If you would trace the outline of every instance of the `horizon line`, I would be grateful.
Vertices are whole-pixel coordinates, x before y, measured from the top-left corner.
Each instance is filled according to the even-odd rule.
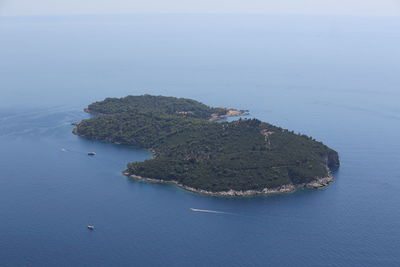
[[[68,17],[97,16],[124,16],[147,15],[255,15],[278,16],[292,16],[315,17],[351,17],[374,18],[400,18],[400,15],[362,14],[347,14],[325,13],[285,13],[263,12],[130,12],[122,13],[73,13],[65,14],[61,13],[57,14],[23,14],[5,15],[0,13],[0,18],[45,18]]]

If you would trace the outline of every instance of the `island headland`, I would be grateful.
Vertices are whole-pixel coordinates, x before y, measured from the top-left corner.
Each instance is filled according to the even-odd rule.
[[[334,181],[330,170],[340,165],[338,153],[320,142],[308,136],[284,129],[256,119],[241,119],[230,122],[220,120],[229,117],[248,115],[248,111],[219,107],[211,107],[192,99],[145,95],[120,98],[109,98],[89,105],[85,111],[95,116],[75,124],[73,133],[84,138],[134,146],[148,149],[153,153],[153,158],[140,162],[130,162],[123,173],[132,178],[143,181],[174,184],[188,191],[215,196],[250,196],[293,192],[300,188],[322,188]]]

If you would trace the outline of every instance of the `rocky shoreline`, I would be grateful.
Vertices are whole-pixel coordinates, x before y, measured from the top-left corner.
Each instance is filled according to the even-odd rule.
[[[182,184],[174,180],[166,180],[150,178],[142,177],[137,175],[131,174],[127,171],[124,171],[123,174],[138,181],[142,181],[154,183],[164,183],[173,184],[185,190],[195,193],[213,196],[227,197],[236,196],[247,197],[245,196],[268,195],[287,193],[292,193],[299,189],[305,188],[312,189],[321,189],[326,187],[335,180],[331,175],[326,177],[314,179],[312,182],[295,185],[293,184],[284,185],[274,188],[265,188],[262,190],[251,190],[239,191],[235,190],[221,191],[216,192],[193,188]]]

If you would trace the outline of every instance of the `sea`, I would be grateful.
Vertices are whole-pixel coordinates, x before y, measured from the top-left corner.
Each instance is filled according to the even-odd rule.
[[[240,14],[144,14],[140,15],[101,15],[0,17],[0,266],[301,266],[363,267],[376,266],[400,266],[400,17],[370,17]],[[192,98],[209,105],[251,110],[249,116],[316,138],[340,153],[341,165],[333,174],[336,181],[324,190],[303,190],[288,194],[252,197],[211,197],[188,192],[171,185],[138,182],[121,175],[127,162],[148,160],[152,155],[146,150],[82,139],[72,134],[72,123],[91,117],[82,110],[89,104],[106,98],[148,94]],[[93,158],[86,154],[92,151],[98,153]],[[86,225],[93,225],[95,230],[89,231]]]

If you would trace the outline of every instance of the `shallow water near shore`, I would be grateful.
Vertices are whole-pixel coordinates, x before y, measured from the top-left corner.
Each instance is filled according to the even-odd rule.
[[[206,15],[180,16],[131,16],[36,18],[0,18],[0,59],[0,266],[350,266],[399,266],[400,176],[400,109],[398,104],[400,83],[399,19],[337,17]],[[72,134],[72,123],[90,117],[83,110],[87,104],[105,97],[144,93],[193,98],[210,105],[250,110],[251,116],[316,138],[339,152],[342,165],[334,174],[335,182],[324,190],[302,190],[289,194],[238,198],[205,196],[185,191],[172,185],[138,182],[121,174],[129,161],[140,161],[152,156],[145,150],[82,139]],[[96,226],[94,232],[85,228],[89,224]],[[86,154],[93,150],[98,154],[92,158]]]

